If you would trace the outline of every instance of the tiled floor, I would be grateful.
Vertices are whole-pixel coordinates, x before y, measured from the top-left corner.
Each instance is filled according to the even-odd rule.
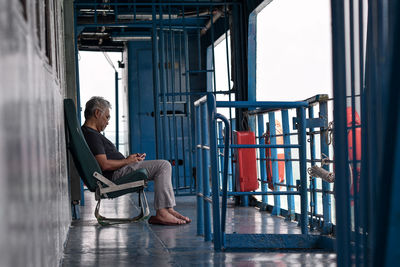
[[[192,218],[193,222],[187,225],[179,226],[156,226],[143,222],[121,225],[102,227],[98,225],[93,213],[95,205],[94,194],[85,191],[86,205],[81,210],[81,220],[73,222],[69,234],[69,238],[66,245],[62,266],[108,266],[112,267],[123,266],[281,266],[336,266],[336,255],[331,253],[298,253],[254,252],[215,252],[211,242],[205,242],[203,237],[196,236],[195,197],[178,197],[176,210]],[[237,207],[228,209],[227,233],[300,233],[299,227],[294,223],[288,223],[283,220],[252,208]],[[122,217],[135,214],[139,211],[136,206],[131,206],[132,200],[137,201],[136,195],[127,195],[114,200],[102,201],[102,212],[109,217],[115,216]],[[150,206],[152,208],[153,193],[147,193]]]

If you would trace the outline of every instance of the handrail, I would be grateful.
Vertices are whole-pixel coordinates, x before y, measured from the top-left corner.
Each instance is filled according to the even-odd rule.
[[[307,188],[306,151],[306,124],[305,109],[308,105],[306,101],[292,102],[269,102],[235,101],[237,102],[215,101],[214,94],[207,94],[194,103],[197,114],[195,119],[201,119],[204,125],[207,129],[203,128],[197,120],[196,126],[201,128],[203,139],[195,138],[199,142],[195,146],[198,150],[210,155],[199,169],[207,176],[208,174],[208,162],[211,162],[211,181],[213,225],[213,238],[215,251],[219,251],[225,247],[225,230],[227,199],[228,195],[299,195],[301,196],[301,231],[304,236],[308,234]],[[300,191],[251,192],[227,192],[228,172],[228,156],[230,148],[290,148],[299,149],[300,173]],[[230,130],[229,122],[225,117],[220,114],[216,113],[217,107],[256,108],[278,108],[282,109],[297,108],[297,118],[299,142],[297,145],[279,145],[275,144],[269,145],[231,145],[229,140]],[[225,145],[223,146],[225,150],[224,167],[222,187],[222,198],[221,215],[219,211],[220,195],[218,181],[219,172],[217,166],[217,160],[218,154],[216,150],[222,146],[217,144],[216,119],[222,120],[225,125]],[[206,218],[208,213],[205,208],[211,204],[207,201],[210,189],[208,185],[208,189],[203,187],[204,193],[198,192],[198,198],[204,199],[199,201],[204,203],[204,222],[207,231],[207,225],[211,224],[211,218]],[[205,232],[205,240],[210,240],[211,230]],[[208,182],[205,176],[203,182],[206,187]],[[200,117],[198,114],[201,110],[204,117]],[[199,137],[200,129],[196,128],[196,132]],[[204,150],[205,144],[209,150]]]
[[[227,155],[229,154],[230,132],[230,124],[227,118],[221,114],[217,113],[216,115],[216,119],[220,119],[224,122],[225,128],[225,141],[224,154],[226,155],[224,158],[224,167],[223,176],[222,193],[222,197],[221,218],[221,231],[222,235],[225,234],[226,215],[227,201],[227,195],[228,173],[228,167],[229,161],[228,163],[229,158]]]

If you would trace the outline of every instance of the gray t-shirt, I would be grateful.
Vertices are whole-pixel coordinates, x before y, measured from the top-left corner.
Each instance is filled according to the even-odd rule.
[[[94,156],[102,154],[106,155],[107,159],[111,160],[115,160],[126,159],[116,148],[114,144],[101,134],[95,130],[84,125],[81,128],[84,135],[86,141],[90,149]],[[111,179],[114,171],[103,171],[103,175],[109,179]]]

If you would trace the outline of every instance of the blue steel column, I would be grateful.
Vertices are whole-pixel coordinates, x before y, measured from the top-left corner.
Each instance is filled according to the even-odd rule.
[[[393,266],[398,265],[400,250],[399,246],[400,232],[400,224],[399,220],[400,212],[400,195],[398,191],[400,187],[400,111],[399,103],[400,95],[400,79],[399,75],[400,71],[400,54],[398,48],[400,44],[400,5],[398,1],[386,1],[386,8],[391,7],[394,21],[393,26],[391,27],[393,39],[390,56],[391,60],[391,72],[386,100],[388,104],[385,113],[386,113],[384,126],[385,130],[385,145],[380,178],[378,182],[385,180],[381,186],[379,194],[381,197],[378,205],[382,203],[384,207],[380,214],[386,217],[376,223],[377,231],[380,235],[375,244],[382,244],[376,252],[374,264],[382,264],[382,266]]]
[[[182,101],[183,97],[182,96],[182,49],[182,32],[177,35],[179,36],[178,57],[179,64],[178,65],[178,71],[179,93],[179,101],[183,102]],[[181,138],[181,147],[182,159],[184,159],[183,166],[183,179],[186,180],[186,173],[187,175],[186,166],[186,162],[185,143],[186,143],[184,131],[184,116],[181,116],[179,122],[180,120]],[[192,186],[190,183],[191,192],[192,194]],[[189,113],[185,115],[188,117]]]
[[[205,104],[201,104],[201,125],[202,123],[201,129],[202,133],[201,137],[202,143],[202,147],[203,154],[202,152],[203,165],[201,166],[204,170],[202,179],[203,183],[203,190],[204,212],[204,237],[205,241],[209,241],[212,239],[211,226],[211,203],[206,200],[210,198],[210,183],[209,185],[210,175],[209,169],[210,163],[210,154],[205,147],[209,147],[209,142],[208,121],[209,119],[207,115],[207,107]]]
[[[266,166],[266,156],[265,149],[261,148],[259,150],[259,155],[260,161],[259,159],[260,168],[260,172],[261,188],[262,192],[266,192],[268,189],[267,183]],[[263,137],[264,131],[264,115],[259,113],[258,118],[258,128],[259,144],[264,144],[265,142],[265,137]],[[267,204],[267,199],[268,199],[266,195],[262,195],[262,202],[263,204]]]
[[[349,180],[348,169],[347,135],[346,122],[346,63],[345,34],[344,1],[339,1],[331,0],[332,24],[332,40],[333,80],[334,109],[335,127],[334,135],[335,145],[335,184],[336,214],[337,236],[337,262],[338,266],[351,266],[351,261],[350,225],[350,217],[349,194],[348,182]]]
[[[165,42],[164,37],[163,20],[163,16],[162,5],[159,8],[159,18],[160,24],[159,22],[160,32],[160,54],[161,52],[160,59],[160,90],[162,101],[162,125],[161,129],[162,129],[161,133],[162,139],[161,138],[163,151],[162,157],[169,160],[170,158],[169,152],[167,146],[167,110],[166,103],[167,101],[166,97],[167,81],[165,63]]]
[[[203,217],[204,211],[204,206],[203,199],[201,195],[203,192],[203,179],[202,181],[203,176],[202,153],[202,142],[201,133],[202,135],[201,126],[201,113],[200,106],[195,106],[195,112],[196,120],[195,118],[196,132],[195,136],[196,140],[196,176],[197,210],[197,235],[204,235],[204,215]]]
[[[172,119],[173,127],[169,124],[170,129],[173,133],[173,139],[171,132],[170,134],[170,145],[172,142],[174,139],[173,150],[171,144],[170,149],[172,157],[175,163],[173,167],[176,187],[176,193],[179,193],[180,185],[179,159],[178,149],[177,126],[175,103],[176,99],[175,94],[175,43],[174,41],[175,35],[172,30],[171,11],[171,6],[168,6],[169,14],[169,33],[170,55],[170,63],[171,69],[170,67],[171,83],[171,94],[170,98],[172,103],[173,118]],[[186,189],[186,179],[184,179],[184,186]]]
[[[331,211],[331,195],[327,192],[331,190],[330,183],[326,182],[327,181],[322,181],[322,191],[323,213],[324,223],[322,232],[325,234],[329,234],[332,232]],[[329,159],[329,147],[326,139],[323,135],[327,129],[323,127],[320,128],[321,135],[320,139],[321,157],[322,159],[322,154],[326,155]],[[320,118],[324,118],[324,119],[328,120],[328,111],[327,102],[320,102],[319,106]],[[322,167],[329,172],[329,167],[330,166],[326,165]]]
[[[227,199],[228,177],[228,164],[229,158],[225,156],[224,161],[223,177],[222,182],[222,195],[221,216],[221,228],[222,246],[225,247],[225,229],[226,219]],[[230,132],[230,127],[228,119],[224,116],[220,114],[216,114],[216,118],[220,119],[224,122],[225,128],[225,136],[226,136],[224,144],[224,154],[228,154],[230,149],[229,148],[230,140],[229,136]]]
[[[307,166],[306,162],[307,158],[306,137],[306,122],[305,109],[306,108],[302,107],[297,109],[298,136],[299,140],[300,150],[299,148],[300,170],[300,182],[301,186],[300,190],[301,198],[301,216],[300,220],[301,224],[301,230],[302,234],[308,234],[308,208],[307,210],[308,203],[307,180]]]
[[[117,150],[119,150],[119,103],[119,85],[118,87],[119,80],[119,76],[117,71],[115,71],[115,117],[116,115],[115,121],[116,133],[116,137],[115,141]]]
[[[224,150],[223,148],[220,148],[218,152],[218,162],[220,167],[219,168],[219,173],[218,178],[220,182],[221,185],[222,183],[222,171],[224,168],[224,159],[225,155],[223,154]],[[217,130],[218,128],[218,136],[217,134],[218,146],[223,145],[223,139],[222,122],[220,121],[218,121],[217,126],[218,124]]]
[[[274,191],[279,191],[277,183],[279,183],[279,170],[278,163],[277,148],[271,148],[271,155],[272,169],[273,181]],[[270,135],[271,145],[276,145],[277,142],[275,125],[275,112],[269,112],[268,115],[269,115],[269,119]],[[279,216],[281,212],[280,209],[280,196],[278,195],[274,195],[274,206],[272,211],[272,215],[276,215]]]
[[[184,26],[184,41],[185,63],[185,91],[187,94],[186,98],[187,102],[187,115],[186,119],[187,119],[188,134],[189,160],[189,177],[193,177],[193,173],[192,166],[193,168],[192,159],[193,150],[192,137],[191,116],[191,97],[189,93],[191,90],[190,91],[189,69],[189,54],[188,39],[187,32],[185,29],[185,23]]]
[[[291,155],[291,148],[284,148],[285,160],[285,171],[286,179],[287,191],[293,191],[292,185],[293,186],[294,185],[293,180],[293,173]],[[284,142],[285,145],[290,145],[291,141],[290,140],[290,135],[289,118],[288,111],[289,110],[286,109],[282,110],[282,126]],[[295,209],[294,196],[292,195],[287,195],[288,211],[288,217],[290,220],[294,220],[295,216]]]
[[[155,132],[156,154],[156,159],[160,158],[160,140],[161,136],[160,127],[160,118],[159,95],[159,73],[158,69],[159,57],[158,38],[156,20],[156,7],[154,4],[152,7],[152,54],[153,76],[153,97],[154,101],[155,127]]]
[[[209,123],[210,141],[211,167],[212,194],[212,200],[213,210],[212,208],[213,216],[213,224],[214,238],[213,240],[214,244],[214,248],[216,251],[220,251],[222,247],[221,228],[219,200],[220,193],[219,190],[218,175],[217,152],[217,142],[216,119],[216,105],[214,96],[212,94],[208,94],[207,99],[208,119]]]
[[[316,177],[311,177],[310,186],[310,206],[311,212],[310,221],[311,219],[310,225],[310,229],[313,230],[314,226],[314,218],[317,213],[317,194],[316,190],[317,188]],[[310,140],[310,148],[311,166],[315,166],[315,139],[314,130],[315,130],[312,126],[310,129],[309,142]],[[308,108],[309,115],[309,119],[315,118],[314,117],[314,108],[311,104]]]

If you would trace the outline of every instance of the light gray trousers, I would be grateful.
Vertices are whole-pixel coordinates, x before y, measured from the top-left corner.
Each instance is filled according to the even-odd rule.
[[[113,173],[112,180],[116,180],[121,177],[131,172],[141,168],[145,168],[148,172],[149,176],[149,180],[154,180],[154,206],[156,210],[164,208],[168,208],[176,206],[174,194],[171,181],[171,165],[168,161],[164,160],[146,160],[138,162],[132,163],[121,168],[117,170]]]

